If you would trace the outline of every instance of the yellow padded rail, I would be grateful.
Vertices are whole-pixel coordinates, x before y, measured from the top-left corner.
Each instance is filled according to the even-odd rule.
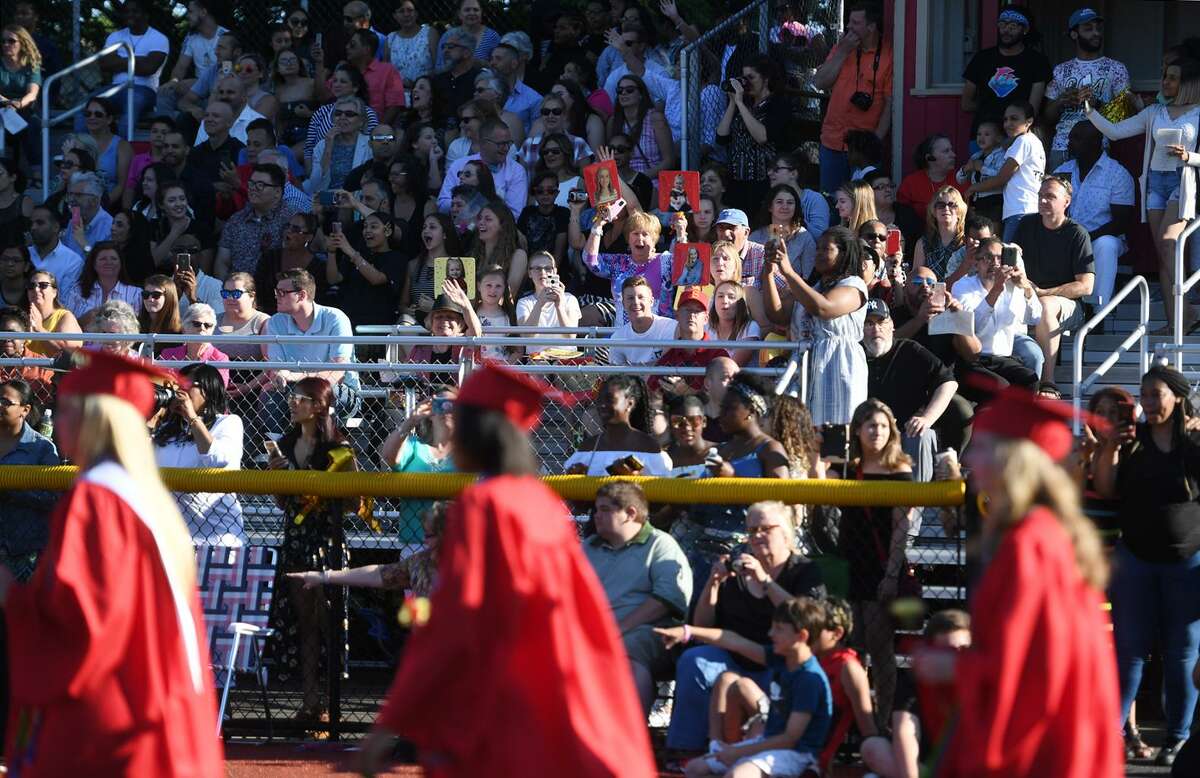
[[[626,480],[640,484],[651,502],[679,504],[747,504],[764,500],[777,500],[789,503],[852,506],[957,506],[963,503],[965,488],[961,480],[926,483],[868,482],[849,480],[791,480],[732,478],[691,480],[647,477],[603,478],[573,476],[545,476],[542,481],[566,500],[592,500],[598,487],[613,481]],[[161,471],[166,486],[173,491],[284,495],[313,495],[329,498],[375,497],[412,498],[452,498],[476,477],[470,474],[407,474],[384,472],[333,473],[310,471],[167,469]],[[0,466],[0,490],[67,490],[76,477],[78,468],[67,466]]]

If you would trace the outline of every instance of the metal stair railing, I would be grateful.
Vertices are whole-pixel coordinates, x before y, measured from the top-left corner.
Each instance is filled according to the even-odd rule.
[[[1175,251],[1173,296],[1174,300],[1174,320],[1170,324],[1173,331],[1174,359],[1174,367],[1178,370],[1182,370],[1182,349],[1184,333],[1183,328],[1184,317],[1183,315],[1187,292],[1200,280],[1200,270],[1193,273],[1185,280],[1183,276],[1187,240],[1200,226],[1200,216],[1190,221],[1176,240]]]
[[[132,46],[128,42],[122,41],[107,47],[92,55],[72,64],[52,75],[43,83],[40,95],[41,109],[43,201],[50,196],[50,137],[51,127],[73,117],[84,109],[93,97],[110,97],[126,89],[126,98],[127,140],[133,140],[137,118],[134,114],[133,88],[135,75],[136,55]],[[122,49],[127,50],[126,67],[127,80],[123,83],[114,85],[95,95],[89,95],[83,102],[57,114],[52,119],[50,113],[50,103],[51,87],[54,82],[74,72],[90,65],[105,56]]]
[[[1077,331],[1073,346],[1073,380],[1074,434],[1079,435],[1081,431],[1081,418],[1082,400],[1084,393],[1116,363],[1136,340],[1139,344],[1139,360],[1140,374],[1144,374],[1149,366],[1148,341],[1148,328],[1150,313],[1150,295],[1148,282],[1141,276],[1135,276]],[[1139,324],[1105,360],[1084,378],[1083,373],[1083,359],[1086,337],[1135,289],[1140,292],[1140,305]]]

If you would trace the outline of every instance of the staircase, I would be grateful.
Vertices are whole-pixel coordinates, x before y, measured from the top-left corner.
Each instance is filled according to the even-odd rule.
[[[1138,325],[1139,315],[1139,299],[1136,293],[1127,297],[1103,323],[1105,331],[1094,330],[1087,336],[1083,361],[1083,375],[1085,379],[1092,370],[1105,360]],[[1084,400],[1104,386],[1120,386],[1137,398],[1141,376],[1138,363],[1139,352],[1136,342],[1103,377],[1098,378],[1085,393]],[[1055,371],[1055,380],[1066,399],[1070,399],[1073,389],[1072,362],[1075,340],[1073,333],[1062,339],[1059,362]],[[1149,281],[1151,296],[1149,330],[1153,332],[1164,326],[1166,322],[1161,290],[1158,281]],[[1172,335],[1152,335],[1149,339],[1148,350],[1153,361],[1155,344],[1172,342]],[[1200,335],[1184,337],[1184,343],[1200,343]],[[1115,285],[1119,291],[1129,279],[1123,275]],[[1185,354],[1184,368],[1189,368]]]

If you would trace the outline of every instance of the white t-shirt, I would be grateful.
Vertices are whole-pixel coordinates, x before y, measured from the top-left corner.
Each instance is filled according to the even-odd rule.
[[[156,52],[169,54],[170,44],[165,35],[153,27],[149,27],[144,34],[133,35],[128,28],[123,28],[107,35],[104,47],[123,42],[131,45],[137,57],[144,57]],[[166,62],[165,58],[163,64],[150,76],[134,76],[134,84],[158,90],[160,77]],[[128,77],[124,69],[114,74],[112,82],[114,85],[124,83]],[[119,50],[115,53],[123,59],[127,58],[124,50]]]
[[[1002,218],[1008,219],[1010,216],[1037,213],[1038,194],[1045,169],[1046,161],[1045,151],[1042,143],[1034,133],[1027,132],[1012,141],[1005,155],[1005,160],[1011,159],[1016,160],[1019,166],[1016,172],[1008,182],[1004,189]]]
[[[1093,96],[1092,104],[1099,107],[1109,102],[1116,96],[1130,87],[1129,73],[1125,65],[1118,61],[1107,57],[1103,57],[1093,60],[1081,60],[1077,57],[1054,66],[1052,81],[1047,85],[1045,96],[1048,101],[1059,99],[1066,90],[1090,86]],[[1081,106],[1073,108],[1064,108],[1060,116],[1051,148],[1057,151],[1066,151],[1069,131],[1077,123],[1085,118]]]
[[[634,330],[631,323],[627,322],[616,329],[610,337],[614,340],[674,340],[677,324],[674,319],[655,315],[652,324],[645,332],[639,333]],[[613,347],[610,351],[610,365],[646,365],[655,363],[666,349],[659,348]]]
[[[540,311],[536,327],[561,327],[568,326],[560,320],[556,305],[546,305]],[[516,312],[517,324],[521,325],[530,315],[537,303],[537,296],[530,294],[519,299],[516,304]],[[568,292],[564,292],[563,306],[573,317],[577,323],[581,313],[578,300],[574,295]],[[534,347],[527,347],[526,352],[531,355],[538,353],[542,350]],[[538,337],[535,333],[534,337]]]
[[[220,37],[229,31],[226,28],[219,26],[212,38],[206,38],[200,34],[195,32],[189,34],[185,37],[181,50],[181,55],[187,55],[191,57],[195,74],[216,64],[216,54],[215,49]]]

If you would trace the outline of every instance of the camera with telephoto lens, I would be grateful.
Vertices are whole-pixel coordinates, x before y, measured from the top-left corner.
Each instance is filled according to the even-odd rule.
[[[176,395],[174,385],[153,384],[154,394],[154,414],[166,408],[174,401]]]
[[[873,95],[867,92],[857,91],[850,96],[849,100],[852,105],[862,111],[867,111],[873,106]]]

